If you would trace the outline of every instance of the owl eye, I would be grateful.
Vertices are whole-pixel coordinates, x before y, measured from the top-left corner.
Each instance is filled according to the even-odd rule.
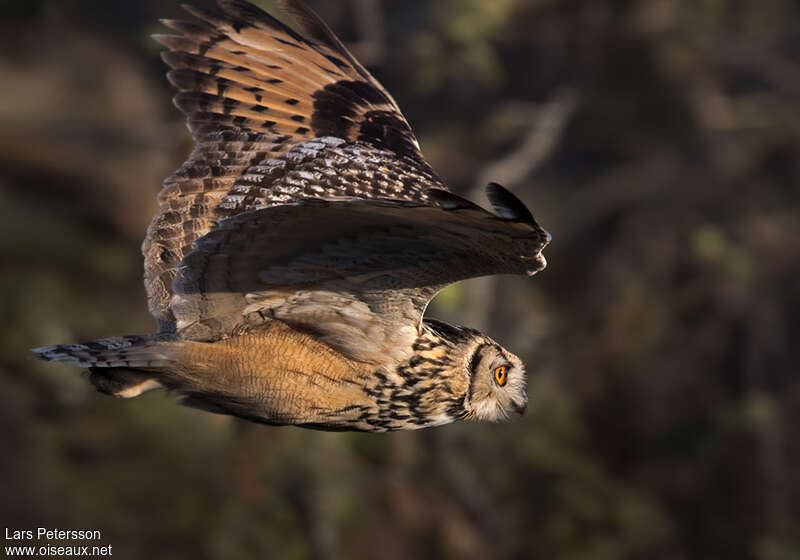
[[[494,369],[494,378],[497,384],[502,387],[506,384],[507,380],[508,372],[509,368],[506,364],[498,367]]]

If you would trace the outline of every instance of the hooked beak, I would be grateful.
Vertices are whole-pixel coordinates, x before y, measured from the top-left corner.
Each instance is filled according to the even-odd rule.
[[[527,399],[526,400],[520,403],[516,402],[517,401],[512,401],[513,410],[522,416],[525,412],[527,408],[528,404]]]

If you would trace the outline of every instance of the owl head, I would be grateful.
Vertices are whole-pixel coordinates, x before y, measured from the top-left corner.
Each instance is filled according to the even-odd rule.
[[[475,420],[492,421],[506,420],[512,413],[523,414],[527,407],[528,401],[526,389],[526,379],[524,367],[520,359],[490,339],[484,338],[474,347],[467,366],[470,376],[470,387],[464,406]]]

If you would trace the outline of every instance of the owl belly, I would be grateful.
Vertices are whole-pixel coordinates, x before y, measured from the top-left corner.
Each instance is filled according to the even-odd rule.
[[[178,354],[175,365],[168,374],[172,388],[185,395],[184,404],[194,407],[272,424],[309,424],[333,428],[356,429],[362,415],[372,413],[377,405],[366,389],[376,366],[348,359],[324,344],[279,322],[273,322],[259,330],[214,343],[185,342],[175,343],[172,347]]]

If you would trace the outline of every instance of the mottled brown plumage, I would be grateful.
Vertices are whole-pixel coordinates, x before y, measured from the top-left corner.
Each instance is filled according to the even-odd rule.
[[[467,278],[499,273],[534,274],[545,266],[541,251],[550,239],[522,203],[497,184],[486,189],[497,216],[451,193],[425,161],[411,129],[391,96],[352,56],[324,23],[299,0],[283,1],[302,35],[243,0],[219,0],[220,12],[187,7],[201,22],[163,21],[181,35],[155,36],[168,49],[163,58],[172,69],[167,76],[179,91],[174,102],[187,116],[196,147],[185,163],[166,180],[159,196],[159,209],[144,240],[145,280],[150,309],[157,321],[158,334],[121,337],[35,349],[40,357],[90,368],[92,383],[102,392],[128,398],[159,387],[177,392],[188,406],[271,424],[292,424],[315,428],[381,431],[425,427],[468,418],[498,420],[527,405],[524,370],[520,360],[477,331],[422,318],[428,302],[443,286]]]

